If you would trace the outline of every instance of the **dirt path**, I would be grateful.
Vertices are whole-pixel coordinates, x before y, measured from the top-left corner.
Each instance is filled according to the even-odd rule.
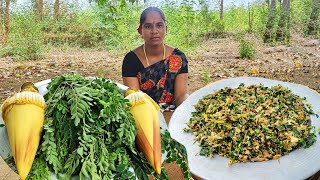
[[[206,80],[209,73],[210,78],[207,82],[212,82],[221,79],[240,76],[256,76],[302,84],[320,92],[320,41],[296,38],[291,47],[280,46],[274,47],[267,47],[260,41],[253,37],[246,37],[254,42],[257,53],[255,60],[244,60],[239,58],[239,43],[232,39],[221,39],[209,41],[205,44],[203,44],[203,48],[198,51],[197,55],[192,57],[190,63],[191,73],[194,77],[190,78],[191,91],[195,90],[204,85],[199,83],[200,80],[203,84]],[[259,71],[258,75],[252,72],[253,67]]]
[[[257,53],[255,60],[244,60],[239,58],[239,43],[232,38],[216,39],[209,40],[200,46],[196,52],[187,54],[189,61],[189,92],[191,93],[211,82],[226,78],[240,76],[256,76],[285,81],[306,85],[310,88],[320,92],[320,41],[294,37],[291,47],[280,46],[274,47],[269,47],[265,45],[255,37],[245,37],[253,42]],[[45,59],[36,61],[15,62],[14,59],[8,57],[4,58],[0,58],[0,102],[4,101],[4,99],[17,91],[23,82],[29,81],[36,82],[55,77],[67,73],[79,73],[84,76],[98,76],[112,79],[117,82],[122,83],[121,76],[121,65],[124,54],[117,55],[113,55],[103,51],[93,51],[71,50],[67,52],[55,51],[48,53]],[[251,72],[254,67],[259,73]]]

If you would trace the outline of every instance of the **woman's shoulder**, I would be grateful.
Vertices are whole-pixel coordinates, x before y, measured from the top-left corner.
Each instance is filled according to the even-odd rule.
[[[128,59],[137,58],[136,54],[132,51],[134,50],[129,51],[127,54],[126,54],[124,58],[125,60]]]
[[[184,55],[184,52],[179,49],[180,48],[175,48],[173,52],[173,54],[180,55]]]
[[[140,61],[137,55],[132,51],[131,51],[129,52],[125,55],[125,56],[123,60],[123,66],[127,66],[134,67],[139,66]]]
[[[184,60],[186,60],[186,56],[185,53],[178,48],[176,47],[172,47],[170,45],[170,48],[172,48],[171,55],[178,56],[179,56]]]
[[[140,69],[139,70],[144,68],[144,67],[140,60],[139,47],[137,47],[126,54],[123,60],[123,62],[122,66],[124,67],[128,67],[136,69]]]
[[[139,60],[140,49],[141,47],[140,46],[128,52],[125,56],[124,60],[130,60],[134,59],[135,60]]]
[[[168,45],[166,45],[167,47],[167,51],[168,49],[169,54],[174,55],[179,55],[183,54],[184,56],[184,52],[182,52],[179,48]]]
[[[129,58],[135,58],[135,59],[139,60],[139,59],[141,55],[141,49],[142,49],[140,45],[139,47],[137,47],[129,52],[125,55],[125,59],[126,57]]]

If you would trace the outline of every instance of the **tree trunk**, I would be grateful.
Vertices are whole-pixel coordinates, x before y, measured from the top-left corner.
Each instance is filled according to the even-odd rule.
[[[60,5],[59,0],[55,0],[54,5],[54,16],[56,20],[59,20],[60,16],[60,8],[59,3]]]
[[[4,0],[0,0],[0,24],[1,28],[4,23],[4,19],[5,10],[4,6],[5,8],[5,4]]]
[[[319,28],[318,19],[319,19],[320,5],[320,0],[313,0],[313,6],[312,10],[308,24],[308,34],[311,35],[315,35],[317,32]]]
[[[248,2],[248,18],[249,28],[248,32],[251,33],[252,33],[253,20],[253,16],[254,10],[251,6],[250,8],[250,4]]]
[[[5,7],[4,9],[5,5],[5,1],[4,0],[0,0],[0,48],[1,46],[5,41],[5,39],[4,32],[5,34],[4,27],[4,23],[5,25],[4,21]]]
[[[35,0],[36,7],[38,16],[40,20],[43,20],[44,15],[43,4],[43,0]]]
[[[285,31],[285,35],[287,42],[289,42],[291,38],[290,28],[291,26],[290,27],[291,23],[291,0],[288,0],[287,5],[287,17],[286,15],[287,19],[286,18],[287,22],[287,23]]]
[[[267,42],[271,42],[272,40],[272,34],[274,26],[275,19],[276,15],[276,0],[271,0],[271,2],[269,10],[269,17],[267,22],[266,27],[264,34],[264,40],[265,44]]]
[[[290,35],[289,31],[290,15],[290,0],[283,0],[281,10],[281,15],[279,20],[278,27],[276,33],[276,40],[279,41],[289,40]]]
[[[222,22],[223,18],[223,4],[224,6],[223,0],[220,0],[220,19]]]
[[[5,36],[5,43],[7,39],[8,39],[10,31],[10,0],[6,0],[5,3],[5,7],[4,20]]]

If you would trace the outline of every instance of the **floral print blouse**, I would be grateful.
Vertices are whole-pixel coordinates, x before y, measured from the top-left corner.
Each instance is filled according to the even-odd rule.
[[[154,101],[158,103],[162,110],[175,110],[174,93],[174,89],[175,79],[178,74],[184,73],[188,73],[188,62],[184,53],[178,49],[175,48],[171,55],[164,59],[160,61],[145,68],[135,53],[131,51],[126,55],[123,61],[122,68],[122,77],[137,77],[140,85],[140,90],[144,92],[150,96]]]

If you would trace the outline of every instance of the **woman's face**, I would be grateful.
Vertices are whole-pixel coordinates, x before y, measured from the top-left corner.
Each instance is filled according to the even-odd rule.
[[[141,33],[144,40],[147,45],[152,45],[152,46],[156,45],[163,44],[164,39],[166,34],[166,26],[164,21],[161,17],[159,13],[154,11],[152,11],[147,14],[145,21],[142,25],[141,29]]]

